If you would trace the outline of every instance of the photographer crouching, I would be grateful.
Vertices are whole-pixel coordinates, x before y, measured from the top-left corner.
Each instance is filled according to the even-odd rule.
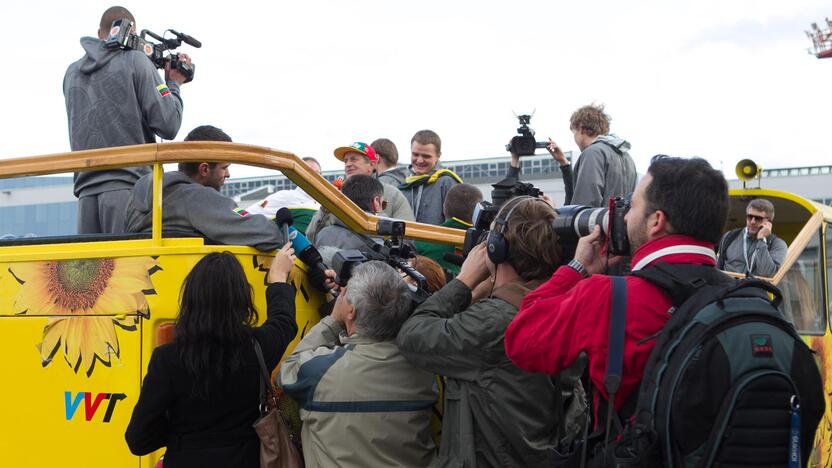
[[[657,286],[640,277],[626,276],[626,287],[614,292],[612,278],[599,274],[622,257],[608,257],[600,226],[595,226],[593,231],[579,240],[573,261],[557,270],[550,280],[524,298],[519,312],[505,333],[505,352],[517,366],[528,371],[556,374],[571,366],[582,353],[587,354],[589,379],[595,391],[596,427],[603,431],[603,408],[612,397],[620,421],[626,421],[633,409],[624,404],[639,386],[647,360],[656,342],[654,338],[671,316],[672,304],[670,296]],[[660,155],[653,158],[647,174],[639,183],[633,195],[630,208],[624,218],[632,257],[631,263],[633,272],[661,263],[715,266],[714,246],[720,238],[727,214],[728,204],[727,184],[722,174],[700,158],[685,159]],[[615,304],[626,306],[623,343],[623,366],[619,388],[610,390],[604,383],[608,367],[611,330],[611,308]]]
[[[401,326],[412,310],[411,293],[405,282],[394,268],[381,261],[368,261],[352,266],[349,280],[339,294],[332,312],[311,329],[281,366],[277,383],[288,394],[296,399],[301,409],[303,450],[306,467],[428,466],[435,457],[435,445],[431,436],[430,419],[435,398],[433,374],[416,368],[402,356],[394,340]]]
[[[506,328],[517,313],[522,298],[549,277],[561,260],[553,226],[555,211],[547,202],[533,197],[516,197],[503,205],[492,224],[488,239],[470,251],[457,277],[422,303],[400,329],[397,342],[403,355],[416,366],[447,377],[438,466],[551,466],[557,435],[555,386],[547,375],[526,373],[511,363],[504,352],[503,338]]]

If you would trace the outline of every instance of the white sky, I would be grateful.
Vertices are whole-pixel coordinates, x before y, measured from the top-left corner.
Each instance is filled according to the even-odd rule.
[[[518,127],[512,112],[525,113],[537,109],[531,124],[540,138],[551,136],[567,150],[577,151],[567,124],[572,111],[585,103],[604,103],[613,119],[612,132],[629,140],[640,173],[655,153],[704,157],[731,175],[736,161],[749,156],[766,168],[829,164],[829,113],[832,108],[832,59],[819,61],[805,52],[811,44],[802,31],[832,14],[828,1],[793,0],[729,1],[433,1],[342,1],[202,2],[198,1],[123,3],[137,18],[138,27],[160,33],[171,27],[201,40],[204,48],[181,47],[197,63],[196,80],[183,86],[184,120],[177,141],[193,127],[206,123],[222,127],[237,142],[267,146],[319,158],[326,170],[342,167],[331,155],[335,147],[386,136],[398,145],[402,161],[409,162],[409,140],[421,128],[433,129],[442,137],[444,161],[505,155],[504,146]],[[0,29],[4,36],[0,158],[69,151],[62,86],[65,68],[83,54],[78,38],[95,34],[102,11],[113,4],[94,1],[50,2],[4,2],[0,7]],[[262,169],[232,167],[233,177],[257,175]]]

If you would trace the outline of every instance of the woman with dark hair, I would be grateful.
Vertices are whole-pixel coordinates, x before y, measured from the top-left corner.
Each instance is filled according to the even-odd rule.
[[[175,328],[176,339],[153,350],[140,395],[125,435],[131,453],[145,455],[166,446],[164,468],[189,467],[258,467],[260,442],[252,426],[258,417],[260,375],[253,340],[259,342],[267,368],[274,368],[297,332],[294,302],[295,290],[287,280],[295,259],[293,248],[288,244],[275,255],[268,277],[266,322],[257,328],[258,315],[253,304],[251,287],[239,262],[231,253],[211,253],[200,260],[186,278],[183,286],[180,311]]]

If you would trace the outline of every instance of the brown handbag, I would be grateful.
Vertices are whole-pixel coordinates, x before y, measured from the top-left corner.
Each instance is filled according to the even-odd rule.
[[[260,417],[254,422],[253,426],[261,441],[260,458],[260,468],[302,468],[304,464],[299,451],[296,445],[278,408],[278,397],[270,382],[270,376],[264,361],[261,347],[257,340],[253,339],[254,346],[260,370],[260,403],[259,407]]]

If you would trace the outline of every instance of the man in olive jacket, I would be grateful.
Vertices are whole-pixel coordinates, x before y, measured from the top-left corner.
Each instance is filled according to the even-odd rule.
[[[556,397],[554,385],[548,375],[526,373],[512,364],[505,354],[503,341],[505,330],[517,313],[522,298],[552,274],[559,260],[555,247],[556,235],[552,227],[554,209],[542,200],[529,197],[518,197],[507,202],[500,211],[492,232],[503,239],[506,248],[492,253],[483,243],[472,250],[457,277],[419,306],[398,332],[397,342],[403,355],[418,367],[446,376],[444,411],[438,466],[552,467],[556,442]]]

